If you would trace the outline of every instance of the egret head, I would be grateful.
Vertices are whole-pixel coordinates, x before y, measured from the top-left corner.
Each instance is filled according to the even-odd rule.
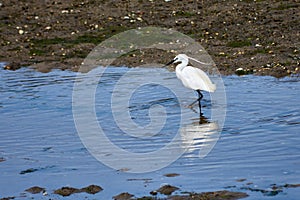
[[[166,66],[171,65],[169,64],[175,63],[175,64],[180,62],[181,63],[186,63],[187,65],[189,57],[187,55],[183,54],[178,54],[174,59],[165,65]]]

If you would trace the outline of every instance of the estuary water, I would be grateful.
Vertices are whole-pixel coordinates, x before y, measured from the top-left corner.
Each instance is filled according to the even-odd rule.
[[[300,187],[287,187],[287,184],[300,184],[300,80],[293,78],[278,79],[271,77],[245,76],[222,76],[226,94],[226,104],[217,105],[218,98],[206,93],[202,102],[204,116],[200,120],[197,105],[192,110],[186,106],[197,98],[195,93],[183,87],[173,72],[157,68],[144,68],[136,69],[135,74],[128,79],[123,76],[129,69],[125,67],[109,69],[98,75],[99,81],[87,83],[85,92],[89,92],[89,88],[96,87],[93,94],[94,100],[90,105],[89,93],[79,98],[74,98],[74,85],[79,75],[82,80],[80,84],[85,84],[84,75],[75,72],[55,70],[48,73],[40,73],[28,68],[22,68],[16,71],[6,71],[0,68],[0,198],[13,196],[17,199],[109,199],[123,192],[127,192],[139,197],[150,195],[149,192],[157,189],[163,185],[169,184],[181,188],[173,194],[185,192],[199,192],[225,190],[244,192],[250,196],[244,199],[297,199],[300,195]],[[92,184],[99,185],[104,190],[96,194],[78,193],[65,198],[52,193],[54,190],[65,186],[81,188]],[[106,136],[94,143],[99,145],[95,149],[87,144],[85,139],[89,139],[89,143],[98,138],[88,135],[94,131],[93,119],[98,125]],[[27,193],[23,191],[35,185],[46,189],[47,195]],[[125,154],[115,155],[119,152],[107,144],[111,144],[136,156],[132,158]],[[158,76],[168,84],[162,86],[156,81]],[[221,116],[212,114],[214,109],[221,112]],[[169,177],[165,174],[177,174],[173,177]],[[173,142],[167,149],[163,147]],[[162,150],[153,156],[157,150]],[[107,138],[111,143],[106,143]]]

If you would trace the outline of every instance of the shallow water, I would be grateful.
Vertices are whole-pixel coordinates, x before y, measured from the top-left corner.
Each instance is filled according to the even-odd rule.
[[[175,85],[183,96],[182,101],[178,102],[173,92],[156,84],[142,86],[130,97],[128,107],[133,121],[141,127],[151,123],[151,115],[149,108],[154,105],[164,106],[164,110],[158,110],[157,123],[164,119],[162,114],[167,113],[164,126],[157,134],[151,135],[151,130],[141,136],[127,136],[113,119],[115,113],[111,111],[111,101],[112,89],[128,68],[111,68],[97,85],[95,111],[99,124],[112,142],[121,148],[134,153],[148,153],[161,148],[175,137],[179,130],[183,142],[175,150],[186,150],[175,162],[161,169],[145,173],[130,173],[130,169],[120,166],[119,170],[113,169],[95,159],[82,143],[76,129],[72,109],[72,94],[76,73],[56,70],[46,74],[23,68],[17,71],[5,71],[0,66],[0,156],[6,160],[0,163],[0,197],[14,196],[18,199],[26,199],[32,197],[39,199],[61,199],[58,195],[51,194],[53,190],[66,186],[81,188],[93,184],[100,185],[104,190],[95,195],[81,194],[74,194],[63,199],[85,198],[90,199],[109,199],[122,192],[129,192],[139,197],[143,196],[165,184],[170,184],[180,188],[179,194],[183,191],[197,192],[221,190],[226,189],[245,192],[250,195],[247,199],[296,199],[300,194],[300,188],[285,188],[278,195],[270,196],[257,191],[251,191],[247,188],[269,190],[272,184],[280,185],[300,183],[300,137],[299,133],[300,121],[300,82],[288,78],[280,80],[270,77],[245,76],[241,77],[233,76],[223,77],[227,98],[227,115],[221,136],[211,152],[204,159],[199,158],[199,152],[203,146],[203,134],[198,135],[199,130],[206,132],[216,129],[210,110],[214,105],[210,103],[210,95],[204,92],[203,109],[204,114],[211,123],[198,124],[197,114],[185,106],[196,97],[194,93],[182,87],[174,73],[161,69],[140,69],[132,83],[143,78],[143,74],[156,72],[165,80]],[[35,185],[47,188],[48,196],[24,194],[24,190]],[[121,91],[125,94],[132,84],[124,84]],[[181,175],[174,177],[164,177],[168,173],[176,173]],[[109,148],[106,157],[111,157]],[[239,183],[237,179],[247,179]],[[163,154],[160,160],[166,160]],[[179,127],[182,121],[184,128]],[[123,108],[116,106],[117,110]]]

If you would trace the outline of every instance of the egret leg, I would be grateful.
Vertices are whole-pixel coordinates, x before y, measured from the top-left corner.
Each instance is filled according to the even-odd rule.
[[[203,115],[201,107],[201,100],[203,97],[203,95],[200,90],[197,90],[199,96],[198,100],[199,104],[199,108],[200,116],[202,116]]]
[[[203,97],[203,96],[200,90],[196,90],[198,94],[198,99],[193,102],[187,107],[192,108],[193,108],[193,105],[198,102],[199,104],[200,116],[204,115],[203,114],[201,111],[201,100]]]

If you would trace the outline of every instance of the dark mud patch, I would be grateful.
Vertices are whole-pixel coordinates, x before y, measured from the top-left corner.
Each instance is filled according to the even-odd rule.
[[[282,192],[283,192],[282,188],[273,187],[268,189],[253,188],[251,187],[242,187],[239,189],[246,190],[253,192],[259,192],[263,194],[265,196],[275,196]]]
[[[237,182],[243,182],[247,180],[248,179],[242,178],[240,179],[236,179]]]
[[[3,197],[5,198],[0,198],[0,200],[11,200],[17,198],[15,197]]]
[[[175,177],[180,176],[180,174],[174,173],[168,173],[163,175],[166,177]]]
[[[289,188],[295,188],[300,187],[300,184],[286,184],[282,187]]]
[[[250,186],[254,183],[250,182],[249,182],[244,185],[245,186],[240,187],[234,186],[229,186],[225,188],[237,188],[240,190],[247,190],[253,192],[258,192],[262,194],[264,196],[275,196],[285,191],[284,190],[284,189],[291,188],[295,188],[300,187],[300,184],[286,184],[282,185],[272,184],[268,187],[266,188],[262,188],[252,187]],[[242,181],[237,181],[240,182],[244,182]]]
[[[129,181],[145,181],[143,182],[147,183],[151,181],[153,180],[150,178],[130,178],[126,180]]]
[[[190,200],[194,199],[201,200],[206,200],[210,199],[217,200],[235,200],[247,197],[249,196],[245,193],[241,192],[233,192],[225,190],[222,191],[209,192],[197,193],[190,193],[190,195],[188,196],[173,196],[169,199],[172,200]]]
[[[39,170],[40,169],[32,168],[28,168],[30,169],[23,170],[18,174],[24,175],[22,174],[32,173]]]
[[[156,199],[163,200],[235,200],[244,198],[249,196],[245,193],[241,192],[233,192],[225,190],[221,191],[210,192],[194,193],[186,193],[182,195],[175,195],[169,196],[165,198],[160,198],[148,196],[146,196],[139,198],[132,198],[130,199],[137,200],[158,200]]]
[[[54,191],[54,194],[57,194],[63,196],[70,196],[72,194],[76,193],[80,193],[84,192],[90,194],[95,194],[103,190],[100,186],[95,185],[92,185],[79,189],[71,187],[63,187]]]
[[[25,170],[23,170],[18,174],[24,175],[25,174],[32,173],[38,171],[40,171],[53,168],[56,166],[52,165],[54,166],[49,166],[37,168],[29,168]]]

